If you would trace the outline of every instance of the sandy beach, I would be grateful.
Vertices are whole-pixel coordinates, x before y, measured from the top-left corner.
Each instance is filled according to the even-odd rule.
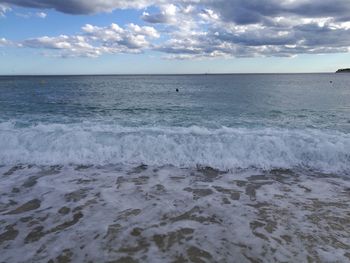
[[[2,190],[0,208],[0,236],[1,262],[233,262],[282,262],[346,262],[350,260],[350,201],[350,180],[341,176],[308,172],[283,170],[221,172],[210,168],[182,169],[171,167],[156,167],[140,166],[133,168],[110,166],[93,167],[89,166],[17,166],[0,168]]]

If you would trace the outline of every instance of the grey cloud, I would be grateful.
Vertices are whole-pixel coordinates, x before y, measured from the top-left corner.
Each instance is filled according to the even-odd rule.
[[[61,12],[72,14],[91,14],[101,12],[107,12],[111,11],[115,9],[136,8],[141,8],[160,2],[156,0],[96,0],[92,1],[80,0],[20,0],[0,0],[0,3],[11,5],[15,5],[25,7],[44,9],[54,9]]]
[[[233,34],[226,32],[221,33],[219,36],[212,35],[222,41],[232,42],[237,44],[241,44],[247,46],[255,46],[274,45],[272,46],[281,45],[291,45],[296,44],[297,39],[296,39],[294,34],[292,33],[282,36],[278,36],[277,32],[270,30],[263,30],[259,31],[254,30],[241,34]]]
[[[282,16],[287,14],[305,17],[323,17],[328,16],[335,17],[339,19],[348,19],[350,10],[350,2],[347,0],[299,0],[292,1],[274,0],[203,0],[199,1],[193,0],[176,0],[171,2],[174,4],[186,5],[190,4],[203,7],[212,8],[218,11],[226,21],[232,21],[238,24],[244,24],[259,23],[266,17],[271,17]],[[80,0],[11,0],[0,0],[0,4],[15,5],[19,6],[46,9],[48,8],[55,9],[61,12],[73,14],[89,14],[93,13],[111,11],[115,9],[134,8],[142,8],[153,5],[169,4],[169,1],[161,0],[96,0],[92,1]],[[153,22],[160,22],[164,20],[164,16],[160,13],[146,18]]]
[[[346,0],[323,0],[321,1],[310,0],[306,1],[297,1],[293,2],[282,9],[282,11],[293,13],[301,16],[316,17],[332,16],[333,17],[348,15],[350,10],[350,2]]]
[[[311,0],[282,1],[278,0],[253,0],[249,1],[241,0],[208,0],[204,2],[207,7],[211,8],[220,15],[221,23],[215,23],[210,26],[205,37],[195,37],[195,41],[187,41],[193,46],[181,46],[187,51],[197,50],[196,56],[201,55],[205,57],[214,54],[226,56],[292,56],[305,53],[314,54],[349,52],[350,42],[350,24],[345,26],[340,22],[349,22],[346,18],[350,12],[350,2],[346,0],[325,0],[321,1]],[[171,53],[178,52],[182,49],[175,45],[176,49],[170,48],[168,41],[166,51]],[[215,48],[212,52],[208,47]]]
[[[144,21],[152,24],[162,32],[163,36],[159,41],[152,41],[160,36],[154,27],[142,27],[131,24],[123,28],[113,24],[108,27],[85,26],[82,33],[76,36],[49,38],[37,38],[25,41],[21,44],[30,47],[57,50],[62,54],[96,56],[106,53],[135,53],[150,49],[164,53],[167,57],[184,59],[206,57],[218,57],[281,56],[286,57],[305,53],[312,54],[350,52],[350,23],[344,23],[350,21],[350,0],[344,0],[202,0],[174,0],[171,5],[167,0],[98,0],[94,1],[78,0],[0,0],[0,4],[24,6],[45,9],[49,8],[72,14],[90,14],[128,8],[142,8],[153,5],[158,11],[152,12],[145,10],[141,16]]]
[[[322,27],[315,24],[306,24],[308,25],[296,26],[295,28],[296,34],[296,38],[304,40],[303,45],[310,47],[310,48],[315,47],[323,48],[325,50],[333,48],[346,48],[350,46],[350,29],[339,29],[335,30],[326,25]]]
[[[151,23],[156,23],[154,24],[161,23],[167,23],[169,22],[169,18],[164,14],[160,13],[151,15],[152,14],[144,13],[141,18],[146,22]]]
[[[153,23],[157,24],[158,23],[163,24],[167,24],[176,23],[177,17],[180,15],[179,10],[177,6],[172,4],[164,4],[160,6],[160,12],[155,14],[150,14],[146,12],[144,12],[141,18],[145,21],[149,23]]]
[[[225,21],[231,21],[240,24],[253,24],[262,22],[265,18],[281,16],[292,15],[303,17],[333,17],[339,19],[344,19],[345,17],[349,17],[350,7],[350,1],[346,0],[298,0],[294,1],[266,0],[252,0],[248,1],[244,0],[205,0],[206,5],[211,6],[220,13]]]
[[[158,47],[157,50],[171,55],[170,58],[185,59],[204,57],[244,57],[267,56],[289,57],[300,54],[314,54],[337,53],[349,52],[350,40],[350,29],[341,28],[337,29],[332,28],[332,25],[328,24],[321,26],[315,23],[308,23],[303,25],[291,26],[288,32],[284,31],[280,32],[280,28],[259,28],[246,26],[245,30],[231,30],[223,28],[213,28],[206,34],[193,35],[189,38],[171,40]]]

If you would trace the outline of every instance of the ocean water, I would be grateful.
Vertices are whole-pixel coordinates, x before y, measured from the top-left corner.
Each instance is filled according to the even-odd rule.
[[[350,206],[350,74],[246,74],[239,75],[94,76],[0,77],[0,262],[53,262],[62,260],[80,262],[233,262],[278,262],[297,260],[315,262],[344,262],[350,260]]]
[[[171,165],[182,167],[208,166],[222,170],[253,167],[266,169],[277,168],[309,168],[315,170],[347,173],[349,169],[350,129],[350,77],[345,74],[312,74],[308,75],[213,75],[191,76],[95,76],[63,77],[1,77],[0,82],[0,164],[90,164]]]

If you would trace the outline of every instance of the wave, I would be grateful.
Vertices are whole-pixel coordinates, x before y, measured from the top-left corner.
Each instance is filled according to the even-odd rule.
[[[207,166],[221,170],[253,168],[265,169],[282,168],[287,169],[298,167],[327,172],[341,172],[350,173],[350,134],[333,131],[324,131],[312,129],[300,130],[273,128],[229,128],[225,127],[214,129],[194,126],[185,128],[181,127],[125,127],[109,124],[92,123],[60,124],[39,124],[27,127],[19,127],[13,122],[2,122],[0,126],[0,164],[9,165],[22,163],[44,165],[63,164],[92,164],[96,165],[117,164],[137,165],[142,164],[158,166],[169,165],[180,167],[186,167]]]

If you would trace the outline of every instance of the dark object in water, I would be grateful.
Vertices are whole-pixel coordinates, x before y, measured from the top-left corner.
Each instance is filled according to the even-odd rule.
[[[179,90],[180,89],[176,88],[176,92],[179,92]]]
[[[330,81],[330,83],[333,83],[333,81]]]

